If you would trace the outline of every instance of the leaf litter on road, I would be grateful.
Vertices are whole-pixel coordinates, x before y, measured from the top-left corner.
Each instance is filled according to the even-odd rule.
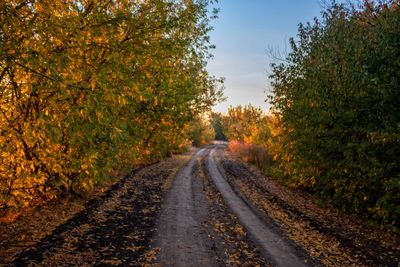
[[[236,192],[246,199],[258,210],[272,217],[280,226],[288,236],[301,246],[306,249],[309,254],[318,259],[326,266],[399,266],[400,260],[400,237],[394,233],[390,234],[377,228],[367,226],[358,218],[325,208],[319,207],[313,197],[303,192],[292,190],[265,176],[254,167],[245,163],[233,154],[220,151],[219,156],[229,182]]]
[[[215,250],[217,253],[219,263],[223,266],[270,266],[270,264],[262,257],[258,248],[247,235],[247,232],[239,222],[237,218],[229,209],[224,202],[222,197],[211,180],[207,173],[204,172],[205,168],[205,164],[204,159],[199,161],[197,167],[197,173],[203,184],[203,186],[210,208],[210,219],[207,223],[210,230],[209,230],[215,244]]]
[[[64,207],[67,212],[65,220],[48,216],[46,220],[37,222],[34,226],[26,227],[20,222],[33,219],[20,217],[13,226],[17,237],[23,236],[17,232],[21,231],[27,236],[36,232],[41,232],[41,234],[32,236],[32,245],[15,248],[17,238],[6,240],[2,244],[10,249],[0,251],[13,252],[3,259],[2,264],[20,265],[61,266],[77,265],[82,266],[100,265],[141,266],[146,265],[152,252],[149,246],[154,230],[154,225],[163,200],[165,183],[174,176],[183,163],[190,158],[189,153],[175,156],[135,171],[118,181],[102,194],[95,195],[86,202],[80,199],[74,200],[70,198],[66,206],[79,206],[71,211]],[[50,207],[50,213],[60,214],[60,206]],[[41,218],[42,214],[33,212],[33,217]],[[47,223],[53,227],[46,227]],[[10,224],[7,229],[12,229]],[[2,238],[4,233],[1,229]]]

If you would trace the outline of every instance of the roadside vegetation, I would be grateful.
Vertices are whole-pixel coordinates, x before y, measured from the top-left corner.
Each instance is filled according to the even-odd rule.
[[[230,140],[228,146],[231,151],[239,155],[242,159],[255,165],[266,173],[268,173],[274,169],[275,163],[271,151],[271,124],[270,122],[271,118],[264,113],[261,108],[259,108],[249,105],[245,106],[229,107],[227,114],[214,114],[214,124],[215,138],[218,140]],[[220,122],[221,127],[215,127],[219,125],[218,122]]]
[[[400,226],[400,155],[400,92],[399,88],[400,68],[400,14],[399,1],[388,1],[376,2],[366,1],[360,6],[341,5],[334,3],[323,12],[322,20],[299,25],[297,38],[290,39],[291,52],[281,62],[272,65],[272,94],[269,100],[272,106],[271,113],[267,116],[258,109],[250,106],[233,108],[222,118],[224,132],[230,141],[230,149],[245,159],[266,170],[292,187],[303,189],[317,196],[323,205],[332,206],[347,212],[357,214],[397,231]]]
[[[184,149],[194,134],[206,131],[200,116],[222,97],[220,80],[210,77],[205,68],[206,62],[210,56],[209,31],[209,20],[216,16],[216,12],[209,14],[209,0],[187,1],[164,1],[160,0],[140,1],[56,1],[52,0],[26,1],[5,0],[0,3],[0,211],[3,216],[7,211],[32,206],[47,200],[71,193],[83,194],[108,178],[109,174],[125,167],[153,161]],[[199,144],[205,141],[197,136]]]

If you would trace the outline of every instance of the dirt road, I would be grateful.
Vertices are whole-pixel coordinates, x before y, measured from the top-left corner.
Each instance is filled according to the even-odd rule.
[[[159,230],[156,236],[157,240],[156,247],[160,248],[159,262],[164,266],[216,266],[215,259],[211,247],[211,240],[202,224],[207,221],[208,215],[208,210],[207,201],[200,182],[194,175],[193,171],[198,158],[203,156],[205,150],[203,149],[196,153],[187,165],[179,171],[176,177],[173,185],[166,198],[159,222]]]
[[[224,171],[215,158],[216,149],[223,149],[217,145],[203,149],[196,153],[188,165],[183,168],[177,176],[164,205],[157,237],[157,245],[160,249],[160,256],[159,261],[162,266],[216,266],[215,254],[211,249],[211,241],[206,230],[201,224],[207,220],[208,205],[205,196],[194,171],[196,159],[206,160],[206,170],[224,199],[227,205],[239,219],[240,223],[244,226],[253,242],[260,247],[262,254],[272,266],[307,266],[306,262],[311,262],[308,255],[286,238],[282,234],[276,227],[256,214],[248,204],[235,193],[224,177]]]
[[[0,262],[1,266],[193,266],[400,266],[400,240],[398,235],[388,235],[376,228],[368,228],[355,218],[318,207],[312,197],[301,192],[295,192],[264,176],[256,170],[228,153],[225,144],[218,143],[132,171],[101,195],[88,201],[80,211],[44,235],[36,235],[42,230],[40,225],[24,232],[24,238],[17,236],[24,229],[0,229]],[[47,222],[41,222],[44,230]],[[25,220],[32,223],[33,217]]]

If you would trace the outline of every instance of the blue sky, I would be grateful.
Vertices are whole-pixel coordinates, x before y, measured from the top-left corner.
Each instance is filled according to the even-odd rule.
[[[319,0],[220,0],[216,7],[220,8],[219,18],[211,22],[214,29],[210,34],[212,43],[216,45],[216,49],[213,51],[214,57],[209,63],[207,68],[212,75],[226,78],[225,85],[225,96],[229,99],[213,108],[219,112],[226,112],[229,106],[252,104],[260,107],[267,111],[269,106],[265,101],[269,87],[268,75],[271,59],[267,52],[270,47],[283,53],[287,47],[289,37],[296,36],[298,23],[312,21],[315,16],[319,17],[322,8]]]

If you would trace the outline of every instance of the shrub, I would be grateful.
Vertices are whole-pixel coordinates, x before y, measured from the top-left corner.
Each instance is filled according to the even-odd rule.
[[[291,178],[292,185],[314,191],[327,204],[331,204],[346,211],[367,215],[383,223],[397,224],[400,220],[400,158],[397,153],[400,149],[400,90],[399,86],[400,68],[400,36],[399,32],[400,18],[399,1],[380,2],[375,4],[365,0],[365,5],[358,8],[347,8],[342,5],[334,4],[323,13],[323,21],[299,26],[298,40],[291,39],[292,52],[288,56],[285,63],[273,66],[273,94],[271,101],[276,117],[279,121],[281,129],[275,140],[279,143],[279,158],[283,169]]]

